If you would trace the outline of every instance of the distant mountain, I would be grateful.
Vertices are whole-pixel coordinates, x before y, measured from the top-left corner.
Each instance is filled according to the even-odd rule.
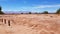
[[[29,13],[29,12],[33,13],[35,12],[27,11],[4,11],[5,14],[16,14],[25,13]]]

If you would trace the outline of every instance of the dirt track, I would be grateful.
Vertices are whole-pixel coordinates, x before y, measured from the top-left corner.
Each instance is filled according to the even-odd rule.
[[[26,15],[22,14],[24,15],[0,15],[0,34],[60,34],[60,15],[52,14],[24,14]],[[10,26],[8,25],[8,21],[10,21]],[[5,22],[6,19],[6,24]],[[2,22],[2,20],[3,20],[3,21]]]

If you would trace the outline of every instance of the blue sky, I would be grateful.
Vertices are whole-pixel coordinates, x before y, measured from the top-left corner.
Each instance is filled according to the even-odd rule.
[[[41,12],[45,11],[54,12],[59,8],[60,8],[60,0],[0,0],[0,4],[2,7],[2,11],[7,12],[16,12],[25,11],[29,12],[27,11],[36,12]]]

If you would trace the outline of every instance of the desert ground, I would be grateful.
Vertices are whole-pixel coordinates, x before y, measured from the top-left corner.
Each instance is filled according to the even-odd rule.
[[[18,15],[0,15],[0,34],[60,34],[60,15],[56,14],[22,14]]]

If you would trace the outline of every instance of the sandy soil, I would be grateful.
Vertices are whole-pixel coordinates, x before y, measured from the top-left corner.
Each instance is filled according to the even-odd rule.
[[[52,14],[22,14],[18,15],[0,15],[0,34],[60,34],[60,15]],[[9,22],[7,21],[10,21],[10,25],[9,27]]]

